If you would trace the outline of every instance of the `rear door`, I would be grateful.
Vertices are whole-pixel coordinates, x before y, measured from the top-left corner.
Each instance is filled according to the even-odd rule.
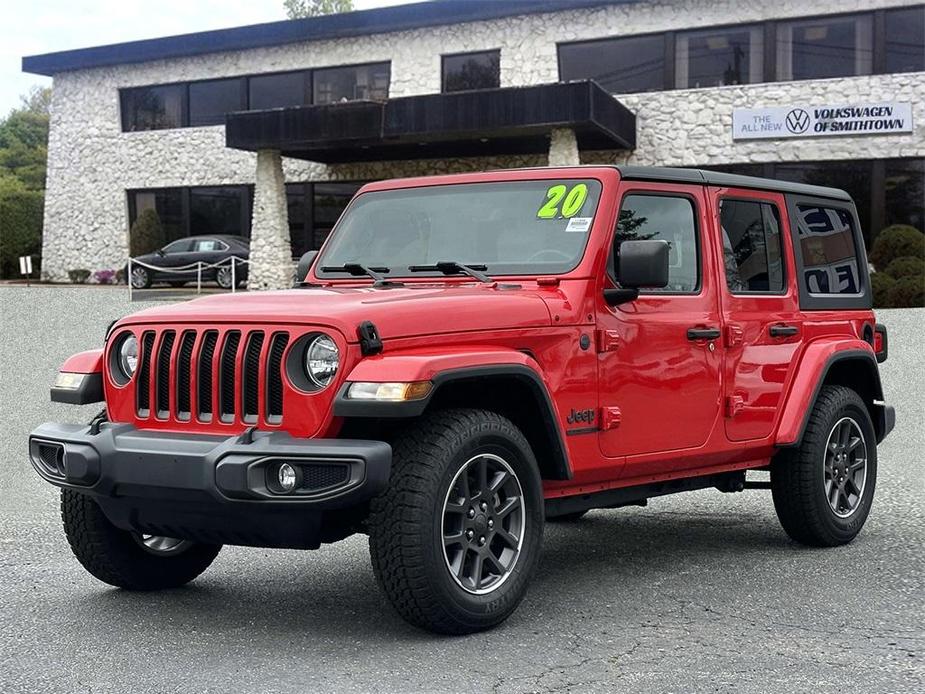
[[[626,478],[698,465],[695,459],[684,460],[679,451],[699,449],[709,439],[719,420],[722,357],[719,303],[708,228],[701,222],[709,217],[704,187],[697,186],[636,182],[624,183],[608,283],[618,284],[619,278],[614,275],[613,261],[623,240],[663,239],[670,243],[669,285],[663,289],[643,290],[637,300],[611,308],[602,302],[598,315],[598,343],[599,395],[602,417],[599,436],[602,454],[610,458],[627,455]]]
[[[784,195],[750,190],[714,187],[709,190],[716,220],[715,231],[719,237],[714,245],[719,256],[725,354],[724,417],[727,438],[731,441],[745,441],[765,438],[771,434],[794,366],[793,361],[801,346],[803,328],[799,310],[799,300],[793,279],[794,265]]]

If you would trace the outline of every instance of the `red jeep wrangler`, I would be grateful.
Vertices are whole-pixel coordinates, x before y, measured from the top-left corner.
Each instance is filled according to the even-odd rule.
[[[544,520],[574,520],[590,509],[644,504],[651,497],[693,489],[769,487],[784,530],[798,542],[822,547],[847,543],[858,534],[870,511],[877,473],[877,445],[894,427],[894,410],[884,404],[877,364],[887,357],[887,331],[874,320],[864,247],[854,203],[840,190],[694,170],[598,166],[507,171],[380,182],[363,187],[320,252],[302,258],[299,287],[280,292],[217,296],[136,313],[111,326],[103,348],[74,355],[63,366],[50,395],[57,402],[106,404],[90,425],[44,424],[30,435],[30,458],[39,476],[62,489],[62,520],[73,551],[89,573],[112,585],[141,591],[180,586],[207,569],[223,544],[310,549],[367,532],[373,568],[381,587],[404,619],[435,632],[462,633],[489,628],[508,617],[522,598],[540,557]],[[746,480],[746,470],[770,470],[770,483]]]

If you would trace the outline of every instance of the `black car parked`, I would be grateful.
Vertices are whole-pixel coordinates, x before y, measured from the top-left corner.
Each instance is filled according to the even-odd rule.
[[[232,287],[232,262],[236,263],[234,271],[234,280],[239,287],[246,281],[248,265],[231,258],[246,260],[249,258],[249,241],[246,237],[231,235],[188,236],[174,241],[157,251],[132,259],[130,278],[133,289],[144,289],[156,282],[165,282],[172,286],[180,286],[197,279],[197,261],[210,266],[219,265],[202,269],[202,281],[213,281],[226,290]]]

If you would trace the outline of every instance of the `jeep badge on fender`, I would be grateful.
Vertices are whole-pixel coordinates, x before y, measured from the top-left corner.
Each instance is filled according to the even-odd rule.
[[[866,256],[854,203],[842,190],[693,170],[595,166],[514,170],[371,183],[360,189],[320,251],[305,255],[292,291],[207,296],[185,304],[150,309],[115,322],[98,347],[66,360],[50,392],[54,402],[103,405],[90,425],[43,423],[30,436],[28,454],[38,475],[60,488],[64,529],[76,558],[99,580],[130,590],[155,590],[184,585],[206,570],[224,544],[311,549],[365,532],[377,581],[402,618],[434,632],[461,634],[487,629],[509,617],[523,598],[540,559],[545,521],[574,521],[591,508],[624,506],[672,492],[710,488],[728,492],[767,486],[745,479],[749,469],[769,469],[771,494],[785,533],[813,547],[845,545],[859,533],[871,507],[877,476],[877,446],[894,426],[894,411],[884,401],[877,364],[887,358],[887,329],[874,321]]]

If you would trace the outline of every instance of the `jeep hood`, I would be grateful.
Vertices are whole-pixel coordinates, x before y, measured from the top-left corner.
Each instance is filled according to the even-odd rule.
[[[445,284],[437,286],[426,284],[411,284],[404,287],[377,289],[369,287],[328,287],[216,295],[178,304],[141,311],[120,321],[120,325],[178,323],[225,323],[311,325],[339,330],[350,341],[356,341],[356,328],[362,321],[373,321],[383,339],[473,331],[546,326],[551,325],[551,316],[546,304],[534,291],[493,285]]]

